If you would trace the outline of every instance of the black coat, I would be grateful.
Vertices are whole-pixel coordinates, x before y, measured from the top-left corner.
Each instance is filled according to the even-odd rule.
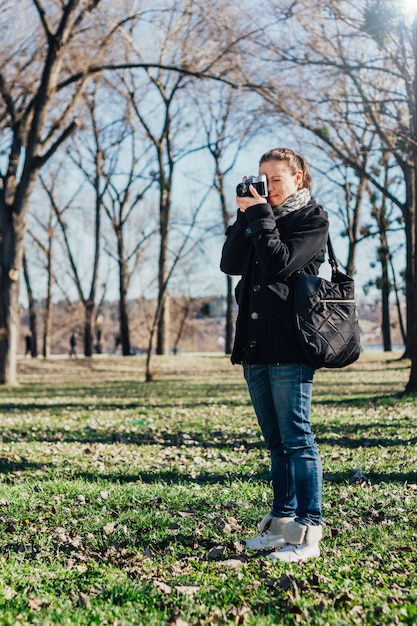
[[[236,288],[236,298],[239,308],[234,345],[231,358],[233,363],[269,364],[306,362],[296,334],[293,299],[293,277],[300,269],[310,274],[317,275],[321,264],[324,260],[327,242],[328,226],[327,212],[311,199],[308,205],[276,220],[271,205],[263,203],[249,208],[244,212],[238,211],[237,220],[226,231],[227,238],[222,251],[221,269],[225,274],[242,276]]]

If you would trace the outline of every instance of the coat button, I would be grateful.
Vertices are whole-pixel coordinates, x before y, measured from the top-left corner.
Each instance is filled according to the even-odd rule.
[[[253,291],[255,292],[259,292],[260,290],[260,285],[257,284],[253,286]]]
[[[253,312],[251,313],[251,317],[253,320],[257,320],[259,316],[257,312]]]
[[[257,341],[254,340],[250,341],[249,346],[251,348],[255,348],[256,346],[256,342]]]

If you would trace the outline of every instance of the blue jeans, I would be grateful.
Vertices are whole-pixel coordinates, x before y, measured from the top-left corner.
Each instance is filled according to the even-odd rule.
[[[317,525],[321,523],[322,466],[318,449],[311,430],[310,415],[313,375],[313,370],[305,364],[260,365],[244,364],[244,373],[255,412],[271,457],[271,472],[274,500],[271,514],[278,517],[295,517],[298,522],[306,524]]]

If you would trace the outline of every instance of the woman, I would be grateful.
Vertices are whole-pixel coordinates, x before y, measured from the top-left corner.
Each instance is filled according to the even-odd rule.
[[[245,542],[247,548],[255,550],[273,549],[270,559],[288,562],[303,561],[320,555],[319,544],[322,534],[321,511],[322,468],[318,449],[311,431],[310,416],[313,370],[307,364],[297,338],[293,305],[293,277],[299,270],[316,275],[325,257],[328,228],[327,214],[311,197],[312,181],[304,159],[289,149],[277,148],[266,152],[260,159],[259,172],[267,177],[268,197],[262,197],[251,184],[251,196],[235,197],[238,206],[237,219],[226,231],[227,238],[222,252],[221,271],[231,275],[242,275],[235,290],[239,307],[232,358],[232,363],[242,363],[252,403],[271,457],[271,472],[273,491],[273,507],[258,525],[260,535]]]

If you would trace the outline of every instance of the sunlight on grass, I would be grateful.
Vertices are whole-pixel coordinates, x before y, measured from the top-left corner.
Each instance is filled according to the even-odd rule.
[[[156,382],[143,383],[144,363],[142,357],[62,361],[21,360],[19,386],[0,388],[0,411],[3,425],[0,458],[0,624],[44,624],[181,625],[243,624],[253,626],[279,624],[415,624],[417,619],[416,550],[417,484],[417,437],[415,431],[416,398],[402,396],[410,365],[393,355],[362,355],[357,364],[340,371],[320,371],[316,373],[312,417],[324,467],[324,538],[321,559],[301,566],[274,564],[264,556],[244,554],[239,540],[254,533],[258,522],[270,506],[269,463],[239,367],[232,367],[227,357],[159,357],[155,359]]]

